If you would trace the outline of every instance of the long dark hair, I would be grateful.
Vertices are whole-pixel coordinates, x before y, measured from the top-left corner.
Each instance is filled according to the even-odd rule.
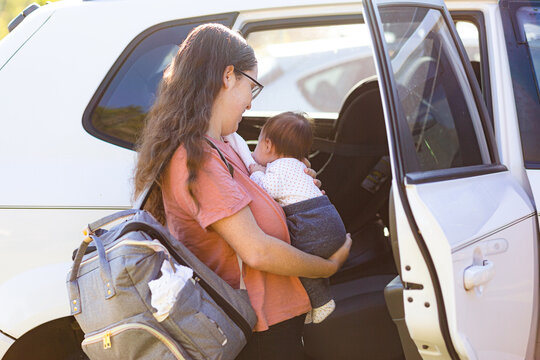
[[[160,222],[165,223],[165,215],[161,193],[161,173],[176,150],[182,144],[186,150],[188,175],[187,185],[190,195],[196,200],[193,194],[193,185],[205,156],[204,134],[208,131],[212,105],[223,84],[223,75],[227,66],[232,65],[236,70],[248,71],[254,68],[257,63],[253,50],[239,34],[220,24],[204,24],[193,29],[181,45],[177,54],[165,72],[158,90],[158,95],[146,119],[146,123],[137,146],[138,158],[135,174],[135,198],[152,182],[157,181],[144,208],[150,211]]]

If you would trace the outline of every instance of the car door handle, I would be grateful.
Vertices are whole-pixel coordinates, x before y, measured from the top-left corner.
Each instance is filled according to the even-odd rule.
[[[486,260],[484,260],[482,265],[473,265],[466,268],[464,272],[464,286],[466,290],[470,290],[475,287],[480,286],[486,283],[492,279],[495,274],[495,270],[493,262]]]

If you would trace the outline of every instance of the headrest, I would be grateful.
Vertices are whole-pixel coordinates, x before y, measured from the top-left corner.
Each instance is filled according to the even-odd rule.
[[[344,113],[351,103],[357,98],[359,94],[364,92],[371,88],[378,89],[378,80],[376,75],[369,77],[364,79],[355,84],[349,91],[345,97],[345,99],[340,109],[338,120],[343,117]]]
[[[386,149],[386,138],[384,117],[380,95],[377,77],[373,76],[365,79],[356,84],[349,92],[343,104],[335,125],[335,141],[340,143],[349,144],[358,144],[363,143],[373,145],[374,142],[379,143]]]

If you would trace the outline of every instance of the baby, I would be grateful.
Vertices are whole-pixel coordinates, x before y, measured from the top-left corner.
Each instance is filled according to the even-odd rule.
[[[235,133],[225,138],[241,157],[250,171],[251,179],[264,189],[282,206],[286,216],[292,245],[303,251],[326,258],[333,254],[344,243],[346,232],[343,223],[336,209],[317,187],[310,176],[304,172],[306,165],[301,161],[308,156],[313,140],[313,135],[310,120],[300,113],[285,112],[268,119],[261,131],[257,146],[252,155],[244,140]],[[306,317],[306,323],[321,323],[335,308],[335,303],[330,294],[328,279],[318,279],[300,278],[309,296],[313,310]]]

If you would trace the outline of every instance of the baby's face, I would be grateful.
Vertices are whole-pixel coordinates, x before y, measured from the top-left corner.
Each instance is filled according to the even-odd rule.
[[[253,153],[253,157],[255,161],[261,165],[265,166],[269,163],[279,158],[279,154],[275,153],[275,148],[270,140],[264,137],[262,131],[259,137],[257,145]]]

